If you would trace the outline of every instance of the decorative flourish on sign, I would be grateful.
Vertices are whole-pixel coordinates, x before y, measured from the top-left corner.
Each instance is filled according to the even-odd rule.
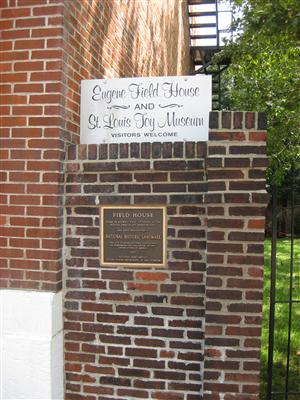
[[[106,108],[109,109],[129,109],[130,107],[130,105],[127,106],[123,105],[114,105]]]
[[[159,107],[162,108],[173,108],[177,107],[179,108],[183,107],[183,105],[172,103],[173,104],[163,105],[159,104]]]

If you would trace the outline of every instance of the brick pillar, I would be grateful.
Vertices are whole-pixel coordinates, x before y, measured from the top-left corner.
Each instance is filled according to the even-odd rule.
[[[1,73],[2,106],[1,131],[1,166],[2,172],[1,197],[1,260],[1,287],[5,288],[42,290],[57,292],[62,288],[62,196],[63,191],[62,162],[64,155],[64,142],[61,137],[63,96],[61,82],[63,78],[62,64],[63,4],[47,4],[45,0],[25,1],[15,1],[1,0],[1,7]]]
[[[154,1],[149,8],[147,2],[119,2],[111,0],[0,0],[1,36],[0,58],[1,76],[1,112],[0,147],[1,213],[0,224],[1,230],[0,287],[10,289],[26,289],[58,292],[62,286],[63,186],[63,164],[67,143],[79,143],[80,105],[80,83],[82,79],[90,79],[126,76],[150,76],[188,74],[191,68],[188,47],[188,20],[185,0],[170,3]],[[158,49],[152,33],[156,34],[160,44]],[[175,53],[178,58],[178,65],[173,62]]]
[[[147,2],[121,2],[110,0],[0,0],[0,27],[1,33],[0,56],[1,83],[0,174],[1,189],[0,242],[0,282],[4,329],[0,332],[5,346],[4,361],[5,365],[0,378],[5,398],[63,398],[62,361],[62,284],[64,212],[64,178],[63,173],[66,144],[79,142],[80,101],[80,83],[82,79],[92,79],[105,77],[174,75],[189,73],[191,66],[188,44],[188,20],[185,0],[170,3],[154,1],[150,8]],[[153,41],[153,31],[158,39]]]
[[[258,399],[261,320],[263,284],[263,247],[266,206],[268,199],[265,189],[265,171],[267,164],[265,150],[266,130],[264,114],[233,112],[212,112],[210,120],[210,129],[208,146],[207,165],[208,192],[206,196],[207,212],[207,258],[206,281],[205,348],[204,379],[204,398],[208,400],[223,400],[241,399],[254,400]]]
[[[93,400],[99,395],[121,399],[130,398],[192,400],[258,400],[264,228],[267,198],[265,187],[265,170],[267,163],[265,152],[266,135],[263,114],[235,112],[211,113],[210,140],[207,145],[203,143],[169,143],[71,146],[68,153],[66,185],[67,197],[66,266],[65,335],[67,398],[80,398],[86,396]],[[107,268],[100,265],[99,222],[99,208],[100,204],[166,204],[168,209],[168,269]]]
[[[1,33],[1,51],[0,55],[1,77],[1,141],[0,145],[1,171],[0,264],[1,307],[2,317],[1,341],[3,345],[2,361],[4,366],[0,379],[3,398],[63,398],[63,372],[62,295],[63,177],[64,139],[62,135],[64,97],[62,88],[63,74],[63,2],[39,0],[0,0]]]
[[[204,163],[206,143],[147,143],[71,146],[68,153],[66,189],[67,222],[66,249],[65,347],[66,371],[66,399],[74,400],[87,397],[91,400],[111,398],[118,399],[197,400],[202,392],[205,255],[205,208],[203,204],[203,194],[206,190]],[[100,265],[99,218],[99,206],[103,205],[167,205],[168,251],[166,268],[124,267],[105,267]]]

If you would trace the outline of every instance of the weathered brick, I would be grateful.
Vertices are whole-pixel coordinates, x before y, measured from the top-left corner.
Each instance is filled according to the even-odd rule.
[[[185,154],[186,158],[193,158],[195,155],[195,143],[193,142],[186,142],[185,145]]]
[[[217,112],[210,112],[209,119],[209,128],[212,129],[218,129],[219,127],[219,113]]]
[[[247,112],[245,116],[245,125],[247,129],[250,129],[255,128],[255,120],[256,114],[253,112]]]
[[[214,141],[219,140],[226,141],[224,140],[235,141],[244,141],[245,139],[245,133],[241,131],[239,132],[233,131],[229,132],[217,131],[211,131],[209,135],[209,139]],[[230,125],[230,120],[229,123]]]
[[[241,112],[234,112],[233,117],[233,128],[236,129],[242,129],[243,127],[243,113]]]
[[[158,142],[156,142],[152,144],[152,157],[153,159],[157,158],[161,158],[162,152],[162,144]]]
[[[266,154],[266,150],[265,146],[230,146],[229,149],[229,153],[232,154],[237,154],[241,155],[246,154],[256,154],[254,155]]]
[[[88,172],[113,171],[116,169],[115,163],[111,162],[100,162],[98,163],[84,163],[83,166],[85,172]]]
[[[167,196],[163,195],[143,195],[139,196],[135,195],[134,198],[134,203],[137,204],[141,204],[150,205],[148,204],[157,205],[166,204],[167,202]]]
[[[120,143],[119,150],[119,154],[120,158],[128,158],[129,145],[126,143],[122,143],[121,145]],[[148,158],[146,157],[145,157],[145,153],[143,153],[143,143],[141,147],[142,149],[142,157],[144,158]]]
[[[209,180],[213,180],[228,179],[226,180],[233,179],[242,179],[244,176],[241,170],[228,170],[228,169],[222,170],[212,170],[208,172],[208,178]]]
[[[170,158],[172,157],[172,153],[173,149],[172,143],[166,142],[167,143],[163,143],[162,154],[163,158]]]
[[[144,158],[150,158],[151,154],[151,144],[149,143],[141,143],[141,157]]]
[[[243,157],[240,157],[236,158],[225,158],[224,161],[224,166],[227,168],[246,168],[250,166],[250,159],[248,158]]]
[[[110,144],[109,147],[109,159],[117,159],[118,157],[118,145],[116,144]]]
[[[264,190],[265,188],[265,183],[264,181],[260,181],[251,180],[247,181],[242,181],[230,182],[229,185],[229,189],[232,190],[251,191]]]
[[[209,145],[208,150],[208,154],[209,156],[214,155],[225,155],[226,153],[226,147],[224,146],[219,146]]]
[[[150,166],[150,163],[147,161],[135,161],[127,162],[123,161],[117,163],[117,168],[118,170],[127,171],[147,170],[149,170]]]
[[[259,112],[258,114],[257,129],[262,130],[268,129],[267,128],[267,116],[265,112]]]
[[[174,157],[178,158],[182,158],[183,156],[183,143],[177,142],[174,143],[174,148],[173,153],[174,151]]]

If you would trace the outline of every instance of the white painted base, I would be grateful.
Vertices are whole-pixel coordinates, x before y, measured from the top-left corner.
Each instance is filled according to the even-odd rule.
[[[62,293],[40,292],[17,290],[5,290],[0,290],[0,359],[1,363],[0,380],[0,400],[15,400],[24,399],[28,400],[39,399],[63,400],[63,343],[62,310]]]

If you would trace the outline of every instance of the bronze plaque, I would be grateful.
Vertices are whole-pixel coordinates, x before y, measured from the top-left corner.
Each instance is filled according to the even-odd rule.
[[[104,206],[100,208],[101,234],[101,265],[106,266],[135,266],[150,267],[155,266],[162,267],[166,267],[166,207],[162,206]]]

